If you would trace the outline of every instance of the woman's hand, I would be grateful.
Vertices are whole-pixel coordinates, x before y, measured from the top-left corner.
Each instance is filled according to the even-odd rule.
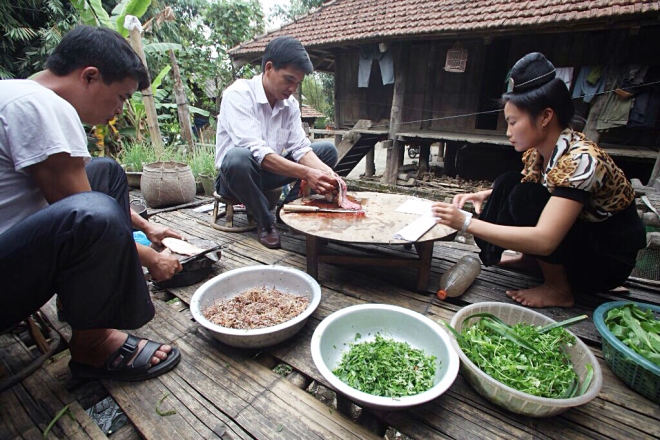
[[[451,227],[452,229],[461,230],[466,219],[466,214],[455,205],[441,202],[434,202],[431,208],[433,215],[438,223]]]
[[[466,202],[470,201],[473,205],[477,214],[481,214],[481,208],[492,192],[492,188],[487,190],[481,191],[474,193],[462,194],[458,194],[454,196],[452,203],[454,205],[460,209],[464,206]]]

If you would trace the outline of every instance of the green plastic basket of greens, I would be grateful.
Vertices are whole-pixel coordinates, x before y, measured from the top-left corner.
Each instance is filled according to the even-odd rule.
[[[594,322],[602,338],[602,347],[603,355],[610,369],[622,380],[638,393],[655,402],[660,404],[660,321],[658,317],[660,313],[660,307],[653,305],[628,301],[615,301],[602,304],[594,311]]]

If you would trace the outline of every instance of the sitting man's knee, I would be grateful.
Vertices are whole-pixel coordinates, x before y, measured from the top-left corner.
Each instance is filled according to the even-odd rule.
[[[337,164],[338,160],[338,153],[337,149],[334,144],[334,143],[326,141],[322,141],[320,142],[316,142],[311,145],[314,152],[325,164],[333,168]]]
[[[226,154],[222,162],[221,171],[226,174],[230,172],[236,172],[241,173],[246,172],[253,167],[256,162],[253,157],[251,152],[247,149],[243,148],[232,148]]]
[[[73,212],[88,225],[99,224],[103,227],[119,227],[123,225],[130,225],[129,219],[125,213],[114,199],[104,193],[92,191],[75,194],[61,201],[70,206],[66,208]]]

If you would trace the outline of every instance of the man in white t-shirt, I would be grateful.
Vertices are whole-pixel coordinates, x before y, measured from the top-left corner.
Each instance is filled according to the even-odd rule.
[[[152,378],[172,369],[180,361],[180,352],[174,347],[132,336],[116,329],[139,328],[153,318],[155,312],[144,278],[139,254],[132,236],[132,225],[125,174],[115,162],[109,159],[88,163],[87,139],[81,123],[104,124],[122,112],[124,103],[135,91],[149,86],[148,75],[140,59],[121,35],[109,29],[80,26],[65,35],[47,62],[46,69],[32,80],[0,80],[0,278],[4,280],[0,300],[5,306],[0,313],[0,331],[11,327],[38,309],[57,292],[72,330],[70,368],[74,377],[82,379],[101,378],[132,381]],[[161,276],[173,273],[177,268],[170,267]],[[161,234],[166,231],[153,229],[149,231]]]
[[[335,192],[339,185],[331,169],[337,164],[338,154],[332,142],[310,142],[303,130],[299,105],[293,94],[306,75],[313,72],[313,66],[306,51],[300,42],[290,36],[276,38],[267,45],[262,61],[262,73],[249,80],[239,79],[224,91],[217,125],[216,150],[215,163],[219,173],[216,183],[216,191],[222,196],[236,198],[254,215],[258,226],[258,241],[267,248],[280,248],[280,238],[264,191],[278,188],[297,180],[286,201],[291,201],[298,195],[301,179],[305,179],[312,190],[320,194]]]

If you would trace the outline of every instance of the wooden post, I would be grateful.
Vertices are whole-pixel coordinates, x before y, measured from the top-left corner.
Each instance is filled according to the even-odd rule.
[[[427,172],[429,169],[430,156],[431,148],[431,141],[424,142],[420,142],[419,145],[420,150],[419,157],[418,173],[421,174]]]
[[[431,42],[430,47],[425,80],[425,91],[421,127],[422,130],[428,130],[431,125],[431,121],[433,117],[433,100],[435,92],[437,65],[437,46],[436,42]],[[431,146],[432,142],[425,142],[420,144],[420,151],[418,171],[419,175],[429,170],[429,165],[431,150]]]
[[[395,66],[395,70],[396,78],[394,88],[391,112],[388,138],[392,141],[392,147],[388,150],[386,168],[383,177],[384,184],[396,185],[398,170],[403,162],[403,157],[405,145],[399,141],[396,134],[400,129],[402,118],[405,93],[406,70],[409,64],[410,48],[409,43],[401,43],[399,52]]]
[[[338,76],[340,63],[341,54],[337,53],[335,56],[334,68],[335,76],[335,80],[333,81],[334,105],[334,130],[340,130],[340,123],[341,113],[340,111],[342,102],[341,104],[339,97],[340,94],[338,82],[337,80]],[[337,134],[335,137],[335,146],[338,146],[342,140],[342,136]]]
[[[436,77],[436,73],[438,69],[437,62],[437,46],[436,42],[431,42],[428,61],[427,64],[426,77],[425,94],[424,98],[422,119],[421,126],[421,130],[428,130],[431,125],[431,120],[433,117],[433,100],[435,92]]]
[[[161,156],[164,151],[163,143],[160,132],[157,117],[153,95],[151,88],[150,86],[141,91],[147,117],[147,122],[152,141],[155,151],[157,157]],[[130,41],[131,45],[142,61],[145,67],[148,68],[143,48],[139,29],[135,28],[130,31]],[[148,82],[151,82],[150,77]]]
[[[187,142],[191,149],[194,149],[194,141],[190,119],[191,119],[184,88],[181,79],[180,73],[174,52],[171,48],[168,52],[172,63],[172,70],[175,82],[174,89],[178,115],[182,138]]]
[[[365,156],[365,177],[370,177],[374,176],[375,172],[375,154],[374,150],[375,146],[369,150]]]

